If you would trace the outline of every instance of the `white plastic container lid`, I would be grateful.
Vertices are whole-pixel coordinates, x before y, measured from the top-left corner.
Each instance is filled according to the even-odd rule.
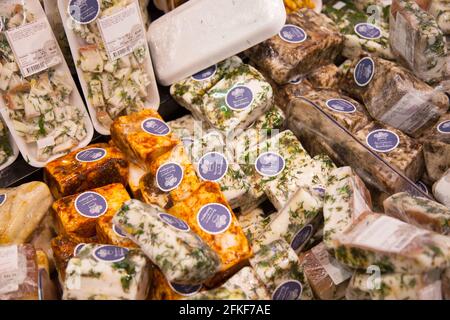
[[[284,25],[286,18],[286,13],[283,0],[191,0],[153,22],[148,29],[148,40],[157,77],[160,83],[164,85],[170,85],[229,57],[245,50],[277,34]]]

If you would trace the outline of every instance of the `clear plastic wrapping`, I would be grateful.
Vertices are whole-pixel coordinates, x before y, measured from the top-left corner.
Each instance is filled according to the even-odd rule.
[[[56,199],[113,183],[120,183],[127,185],[129,172],[128,167],[128,162],[120,151],[114,146],[104,143],[100,143],[90,145],[47,164],[44,170],[44,180],[48,185],[53,195]]]
[[[93,135],[93,128],[82,100],[41,6],[37,0],[29,0],[23,6],[21,1],[6,1],[0,5],[3,18],[9,22],[3,25],[6,30],[2,35],[3,49],[1,53],[2,79],[0,87],[3,97],[0,103],[0,110],[23,156],[32,166],[42,167],[49,161],[70,151],[88,145]],[[44,49],[45,55],[36,55],[37,49]]]

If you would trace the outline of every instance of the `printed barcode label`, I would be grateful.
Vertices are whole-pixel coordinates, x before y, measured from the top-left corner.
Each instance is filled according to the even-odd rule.
[[[114,61],[133,52],[137,47],[141,46],[146,47],[146,42],[145,33],[139,7],[136,1],[126,7],[111,15],[98,19],[98,25],[104,44],[110,60]]]
[[[57,42],[46,18],[45,17],[27,24],[7,31],[6,34],[8,41],[14,54],[15,59],[21,71],[23,77],[27,77],[57,65],[63,61]]]
[[[26,74],[25,76],[36,73],[46,69],[47,68],[47,64],[45,62],[41,62],[41,63],[36,64],[32,66],[26,68]]]

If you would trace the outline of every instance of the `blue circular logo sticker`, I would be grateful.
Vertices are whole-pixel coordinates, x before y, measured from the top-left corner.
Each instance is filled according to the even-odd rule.
[[[450,134],[450,120],[442,122],[437,126],[437,130],[441,133],[446,134]]]
[[[127,248],[120,247],[112,245],[104,245],[99,247],[94,250],[93,255],[97,260],[107,262],[117,262],[121,261],[125,258],[129,251]]]
[[[68,10],[69,16],[78,23],[83,24],[88,24],[96,20],[100,12],[100,5],[99,0],[69,0]]]
[[[197,221],[202,230],[210,234],[219,234],[225,232],[229,227],[231,223],[232,217],[230,212],[228,208],[222,204],[216,203],[212,203],[204,206],[200,209],[197,215]]]
[[[183,169],[180,165],[176,163],[171,162],[162,165],[158,169],[156,175],[156,181],[159,188],[161,190],[164,192],[168,192],[175,189],[179,186],[183,179],[184,173]]]
[[[301,28],[297,26],[290,24],[286,24],[279,33],[279,37],[283,40],[289,43],[293,43],[296,44],[304,42],[307,38],[307,35],[305,31]]]
[[[341,113],[352,113],[356,112],[356,106],[347,100],[343,99],[331,99],[327,101],[326,102],[326,106],[333,111]]]
[[[182,295],[183,296],[191,296],[197,293],[201,290],[202,286],[201,284],[199,285],[187,285],[183,284],[171,283],[169,281],[169,285],[173,291],[174,291],[178,294]]]
[[[188,224],[182,220],[172,215],[165,213],[160,213],[159,216],[161,220],[170,226],[180,231],[186,232],[190,230],[190,228]]]
[[[207,80],[211,78],[216,74],[217,70],[217,65],[214,65],[199,72],[193,75],[192,78],[193,79],[197,81],[203,81]]]
[[[354,30],[357,35],[362,38],[369,40],[375,40],[381,38],[382,34],[381,29],[374,25],[369,23],[360,23],[356,25],[355,24]]]
[[[301,296],[303,288],[301,283],[299,281],[295,280],[290,280],[282,283],[276,288],[272,296],[272,300],[298,300]]]
[[[375,151],[383,153],[389,152],[397,148],[400,142],[399,136],[395,133],[389,130],[381,129],[370,132],[366,139],[366,142],[369,147]]]
[[[79,243],[79,245],[78,243],[74,249],[73,255],[76,256],[80,255],[79,254],[86,244],[84,243]]]
[[[163,121],[159,119],[155,118],[149,118],[143,121],[141,126],[144,131],[150,134],[157,136],[164,136],[168,135],[171,131],[169,126]]]
[[[275,177],[283,171],[285,167],[285,161],[283,157],[276,153],[272,152],[267,152],[260,155],[256,160],[255,164],[255,168],[258,173],[263,176],[270,177]]]
[[[296,235],[294,236],[292,242],[291,240],[291,245],[292,249],[296,251],[300,249],[311,237],[313,232],[313,227],[310,223],[298,231]]]
[[[121,229],[114,224],[113,223],[112,229],[115,234],[121,238],[127,238],[127,235],[121,230],[123,229]]]
[[[374,61],[370,58],[368,57],[364,57],[366,58],[361,59],[357,64],[354,71],[354,79],[357,85],[363,87],[369,84],[373,77],[375,72],[375,65]]]
[[[97,218],[101,216],[107,212],[108,206],[106,199],[101,195],[95,192],[87,192],[83,193],[78,196],[75,201],[75,207],[78,213],[83,216],[89,218]]]
[[[101,148],[92,148],[84,150],[76,154],[76,160],[80,162],[94,162],[98,161],[102,159],[107,155],[107,151],[105,149]]]
[[[216,182],[220,180],[224,177],[228,170],[228,162],[224,155],[220,153],[216,152],[211,152],[204,155],[200,160],[198,164],[198,171],[201,178],[207,181],[211,181]]]
[[[254,98],[253,93],[251,89],[245,86],[236,86],[230,90],[227,94],[226,99],[226,104],[230,109],[239,111],[244,110],[250,106],[253,102]]]
[[[5,194],[0,194],[0,206],[1,206],[5,203],[7,199],[7,195]]]
[[[419,188],[420,189],[426,194],[428,195],[429,193],[428,187],[421,181],[418,181],[416,184]]]

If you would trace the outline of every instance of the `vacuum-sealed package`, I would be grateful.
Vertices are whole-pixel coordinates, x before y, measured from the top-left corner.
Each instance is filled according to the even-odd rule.
[[[154,77],[152,64],[146,40],[146,33],[138,0],[114,1],[102,0],[90,10],[85,10],[81,1],[59,0],[58,5],[77,70],[78,75],[95,128],[100,134],[109,135],[110,131],[110,126],[117,117],[150,108],[156,110],[159,106],[159,95]]]
[[[215,252],[192,231],[187,223],[155,206],[148,205],[136,200],[132,200],[125,203],[117,213],[113,219],[113,223],[117,224],[130,238],[138,244],[153,263],[157,265],[162,272],[169,281],[184,284],[190,284],[194,285],[199,284],[212,277],[220,268],[220,262],[218,257]]]
[[[13,243],[20,244],[30,241],[34,233],[39,227],[42,221],[48,213],[53,201],[49,188],[43,182],[30,182],[14,188],[4,189],[0,189],[0,244],[9,244]]]
[[[45,14],[37,0],[31,0],[22,5],[22,1],[10,1],[0,4],[2,20],[8,22],[2,24],[3,28],[2,38],[3,48],[0,55],[1,71],[1,79],[0,88],[3,98],[0,102],[0,111],[23,156],[30,165],[37,167],[43,167],[48,162],[72,150],[85,146],[90,142],[93,135],[93,129],[87,112]]]
[[[433,194],[436,199],[443,204],[448,208],[450,208],[450,196],[448,192],[450,185],[450,168],[433,186]]]
[[[78,254],[70,259],[67,266],[66,275],[63,286],[62,300],[145,300],[148,294],[150,280],[149,261],[140,249],[131,249],[110,245],[103,245],[87,244],[81,248]]]
[[[302,9],[294,13],[288,15],[285,25],[277,35],[246,51],[246,55],[264,72],[270,76],[277,84],[285,84],[289,81],[300,76],[305,76],[316,68],[331,63],[335,59],[342,49],[343,39],[336,26],[331,20],[324,15],[319,14],[310,9]]]
[[[198,293],[204,291],[204,287],[202,284],[194,285],[181,284],[173,282],[173,284],[167,280],[164,275],[158,268],[154,268],[153,273],[148,300],[179,300],[196,295]]]
[[[356,271],[349,283],[346,295],[346,300],[442,300],[442,295],[441,282],[439,276],[439,271],[433,271],[426,273],[409,274],[407,273],[383,273],[376,279],[370,274],[365,273],[361,271]]]
[[[28,244],[18,245],[0,246],[0,273],[2,281],[0,283],[0,300],[39,300],[38,277],[38,269],[36,252],[32,245]]]
[[[382,214],[366,212],[359,216],[345,232],[334,239],[335,255],[337,260],[350,267],[365,270],[372,265],[378,266],[381,272],[420,273],[438,269],[448,268],[450,252],[450,238],[412,225]]]
[[[400,130],[413,137],[418,137],[428,128],[435,124],[441,116],[447,112],[449,105],[449,99],[440,88],[434,89],[416,77],[409,71],[393,62],[376,57],[364,57],[360,59],[355,59],[352,63],[345,76],[341,88],[351,96],[364,103],[370,115],[375,119]]]
[[[450,234],[450,210],[445,206],[426,198],[412,196],[406,193],[399,193],[393,195],[383,202],[385,213],[407,223],[442,234]]]
[[[385,59],[394,60],[394,56],[389,45],[389,23],[383,17],[385,10],[378,8],[372,8],[375,10],[364,10],[361,1],[347,1],[336,0],[328,2],[324,7],[323,12],[334,21],[345,38],[344,44],[344,48],[342,53],[345,58],[356,58],[365,52]],[[370,5],[374,5],[374,1],[370,1]]]
[[[390,28],[390,44],[393,52],[400,62],[406,66],[419,78],[428,83],[437,83],[443,80],[446,74],[447,66],[447,49],[446,40],[443,33],[439,27],[437,22],[433,16],[420,8],[418,4],[413,0],[394,0],[391,7]]]
[[[434,182],[440,179],[450,167],[450,114],[447,113],[438,120],[437,124],[425,131],[420,138],[420,142],[423,144],[423,148],[427,177],[430,182]]]
[[[53,161],[47,164],[44,170],[44,179],[52,192],[53,196],[57,199],[85,191],[91,189],[114,183],[121,183],[126,186],[128,181],[128,177],[129,171],[128,166],[128,162],[123,154],[114,146],[104,143],[93,144]]]

